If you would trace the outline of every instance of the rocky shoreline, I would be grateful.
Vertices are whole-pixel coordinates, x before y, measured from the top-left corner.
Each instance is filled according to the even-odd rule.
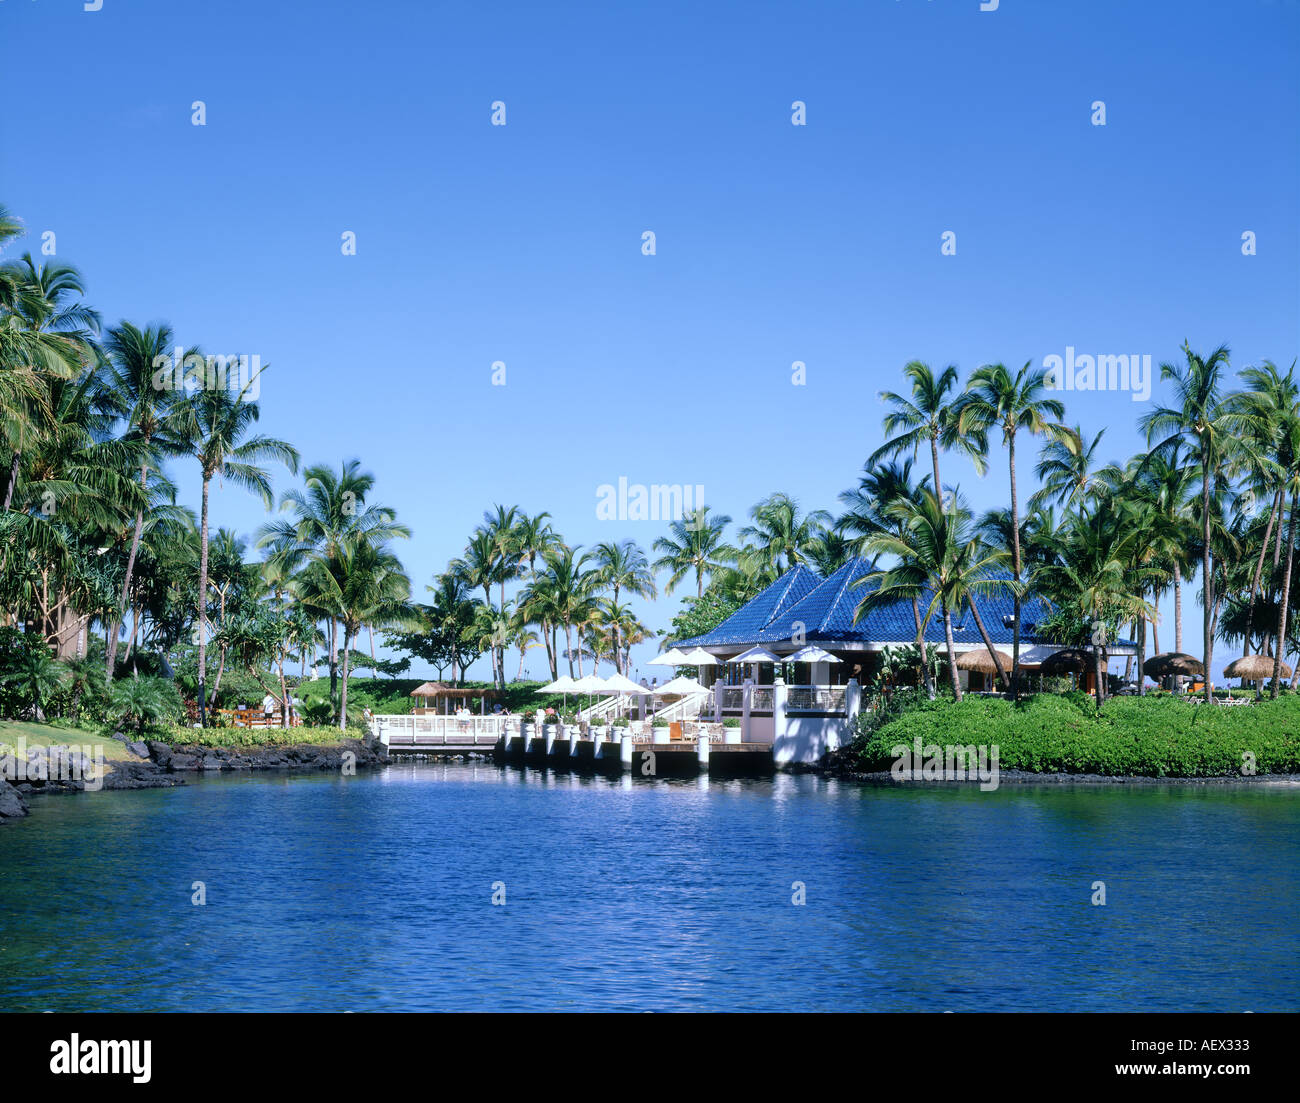
[[[379,766],[389,762],[387,747],[357,739],[345,739],[336,745],[292,744],[257,747],[216,747],[194,744],[171,744],[156,740],[135,743],[118,734],[118,738],[136,758],[132,760],[108,762],[100,790],[120,790],[173,787],[186,784],[183,774],[251,770],[318,771],[340,771],[347,765],[359,769]],[[29,815],[28,797],[81,792],[88,788],[84,780],[77,780],[86,771],[78,768],[71,779],[25,780],[16,783],[0,778],[0,824]]]

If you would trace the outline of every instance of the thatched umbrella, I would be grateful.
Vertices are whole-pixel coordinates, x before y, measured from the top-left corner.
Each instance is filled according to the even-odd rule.
[[[957,658],[956,665],[958,669],[978,672],[984,674],[997,674],[997,668],[992,655],[987,648],[977,648],[964,653]],[[998,651],[998,658],[1002,664],[1003,670],[1009,670],[1013,664],[1012,656]]]
[[[1175,676],[1201,676],[1205,673],[1203,663],[1193,656],[1178,652],[1171,652],[1153,656],[1144,663],[1143,670],[1145,674],[1157,679]]]
[[[1264,655],[1246,655],[1229,663],[1225,668],[1224,673],[1227,678],[1238,677],[1245,681],[1270,680],[1273,676],[1274,658]],[[1293,670],[1284,662],[1280,664],[1279,673],[1280,678],[1289,678]]]
[[[985,646],[962,653],[956,660],[957,669],[979,673],[988,677],[995,677],[999,675],[998,667],[994,660],[993,656]],[[1013,667],[1012,656],[998,651],[998,658],[1002,665],[1003,676]]]
[[[1095,665],[1096,654],[1084,649],[1071,647],[1059,650],[1046,657],[1040,665],[1040,672],[1048,675],[1081,674]]]

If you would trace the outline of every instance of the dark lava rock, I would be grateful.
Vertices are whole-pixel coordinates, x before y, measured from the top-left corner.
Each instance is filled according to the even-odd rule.
[[[6,780],[0,779],[0,821],[19,818],[28,815],[28,810],[26,804],[19,792]]]
[[[116,762],[104,780],[103,788],[113,790],[172,787],[185,784],[183,780],[163,771],[159,766],[151,762]]]

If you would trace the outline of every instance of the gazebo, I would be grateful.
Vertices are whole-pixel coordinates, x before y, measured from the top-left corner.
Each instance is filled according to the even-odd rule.
[[[459,687],[440,682],[425,682],[411,691],[410,696],[425,703],[412,709],[415,715],[439,714],[438,701],[442,701],[442,713],[447,714],[450,700],[470,700],[478,698],[485,701],[499,697],[500,693],[496,689],[477,687]]]

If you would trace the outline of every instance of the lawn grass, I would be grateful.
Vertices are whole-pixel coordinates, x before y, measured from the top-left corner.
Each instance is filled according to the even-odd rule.
[[[23,721],[0,721],[0,745],[6,745],[16,748],[20,739],[25,737],[27,748],[73,745],[86,748],[93,757],[95,748],[101,748],[105,761],[139,761],[122,742],[100,733],[79,728],[43,723]]]

